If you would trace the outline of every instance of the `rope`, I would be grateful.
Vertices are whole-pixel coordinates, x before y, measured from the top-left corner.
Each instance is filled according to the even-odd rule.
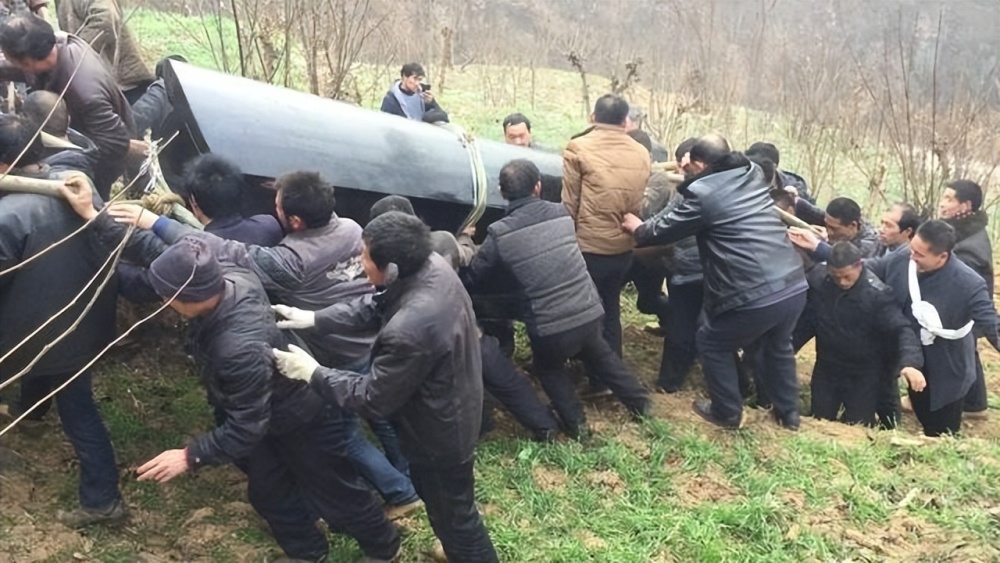
[[[174,204],[184,205],[184,201],[182,197],[174,193],[148,193],[137,200],[127,200],[120,203],[139,205],[157,215],[168,215],[172,214]]]
[[[82,368],[69,378],[65,382],[29,408],[12,422],[0,431],[0,437],[6,434],[38,407],[51,399],[65,388],[101,358],[114,346],[127,337],[137,328],[157,315],[170,305],[187,286],[193,278],[195,271],[194,266],[190,275],[173,296],[152,313],[135,323],[122,334],[111,342]]]
[[[463,222],[457,232],[461,233],[471,226],[477,223],[484,213],[488,198],[489,179],[486,172],[481,153],[473,135],[462,128],[459,133],[460,138],[469,155],[470,168],[472,173],[474,193],[474,202],[473,209]]]
[[[134,231],[134,227],[130,226],[122,240],[105,261],[101,267],[84,287],[70,302],[48,319],[40,326],[0,358],[0,364],[8,358],[45,328],[76,304],[79,300],[95,282],[102,272],[106,272],[103,279],[83,310],[69,327],[54,339],[46,344],[39,353],[19,372],[10,378],[0,383],[0,390],[4,389],[19,379],[28,372],[54,347],[76,329],[101,295],[104,289],[114,275],[116,266],[129,239]]]
[[[63,244],[77,235],[87,228],[96,217],[92,220],[86,222],[77,229],[40,252],[21,262],[11,267],[4,270],[0,270],[0,277],[18,270],[26,266],[39,258],[51,250]],[[108,204],[115,203],[117,199],[122,197],[132,187],[142,174],[142,170],[148,170],[151,166],[150,162],[154,159],[157,159],[159,154],[176,136],[176,134],[161,146],[157,142],[150,145],[150,153],[140,169],[140,174],[136,175],[125,187],[109,199]],[[107,205],[99,211],[98,215],[104,213],[107,208]],[[0,179],[7,176],[5,173]],[[158,163],[156,167],[158,170]]]

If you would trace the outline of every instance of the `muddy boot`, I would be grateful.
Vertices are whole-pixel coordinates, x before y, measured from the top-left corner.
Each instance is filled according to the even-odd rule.
[[[56,518],[65,526],[76,529],[98,524],[104,524],[117,523],[122,521],[127,517],[128,513],[127,509],[123,501],[120,499],[115,501],[108,507],[104,509],[90,509],[81,507],[70,511],[59,511]]]

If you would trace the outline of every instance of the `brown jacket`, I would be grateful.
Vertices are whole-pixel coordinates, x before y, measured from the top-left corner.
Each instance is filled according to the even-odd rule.
[[[56,7],[59,26],[64,31],[77,35],[93,47],[113,70],[119,87],[123,90],[128,90],[152,81],[154,77],[141,57],[138,46],[129,28],[125,24],[121,8],[117,0],[59,0]]]
[[[621,230],[624,213],[638,214],[646,185],[650,175],[650,157],[645,148],[626,134],[621,127],[598,124],[588,133],[570,141],[564,152],[562,200],[575,223],[578,241],[582,252],[603,255],[623,254],[634,247],[632,236]]]

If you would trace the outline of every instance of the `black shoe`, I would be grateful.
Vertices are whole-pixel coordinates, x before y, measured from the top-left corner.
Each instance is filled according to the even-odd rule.
[[[776,409],[772,409],[772,415],[776,422],[783,428],[793,431],[798,431],[800,427],[800,414],[797,409],[781,415]]]
[[[660,393],[667,394],[675,394],[680,390],[680,386],[669,385],[665,385],[657,384],[655,390]]]
[[[745,420],[744,415],[742,411],[735,417],[728,419],[721,419],[712,414],[712,404],[710,400],[706,399],[697,399],[692,404],[693,411],[707,421],[718,426],[729,429],[739,429],[743,427]]]
[[[76,529],[82,528],[96,524],[112,524],[120,522],[126,519],[128,515],[128,511],[123,501],[119,499],[110,504],[106,509],[97,509],[79,508],[69,511],[59,511],[56,518],[65,526]]]

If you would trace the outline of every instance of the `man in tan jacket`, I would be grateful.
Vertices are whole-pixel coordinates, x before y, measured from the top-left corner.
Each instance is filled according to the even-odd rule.
[[[625,133],[625,124],[629,109],[627,102],[621,95],[607,94],[597,100],[591,119],[594,125],[589,132],[570,141],[564,152],[562,200],[575,223],[578,242],[586,262],[588,271],[597,288],[605,311],[604,336],[611,348],[620,356],[622,351],[622,332],[620,320],[620,293],[632,261],[633,239],[622,230],[622,219],[625,213],[638,213],[650,172],[650,157],[646,149]]]
[[[122,9],[117,0],[57,0],[56,7],[59,27],[64,31],[74,34],[90,44],[114,72],[117,83],[130,105],[134,104],[153,81],[154,77],[142,58],[136,41],[126,24]]]

